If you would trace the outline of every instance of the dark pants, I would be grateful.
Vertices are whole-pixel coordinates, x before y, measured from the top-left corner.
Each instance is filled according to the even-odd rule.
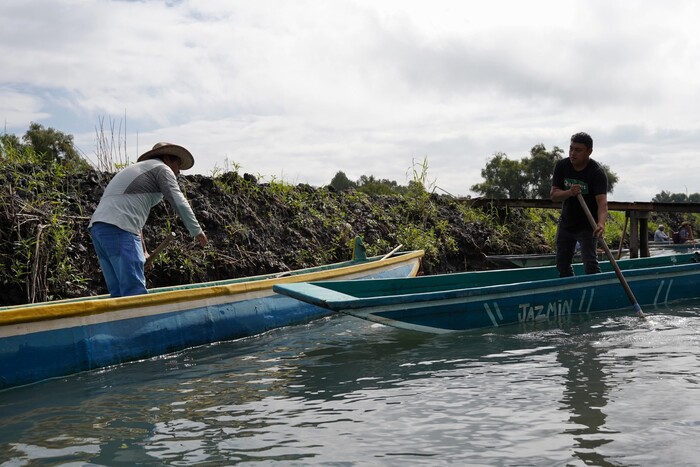
[[[593,274],[601,272],[597,259],[597,238],[593,237],[593,232],[591,228],[575,231],[571,231],[559,225],[556,238],[556,266],[559,273],[560,277],[567,277],[575,275],[572,268],[572,263],[576,248],[577,241],[581,247],[581,256],[586,274]]]

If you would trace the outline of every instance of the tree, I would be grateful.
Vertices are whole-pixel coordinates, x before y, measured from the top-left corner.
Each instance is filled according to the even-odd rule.
[[[67,135],[52,128],[46,128],[40,124],[32,122],[28,130],[25,134],[22,139],[24,143],[32,147],[36,153],[53,161],[76,162],[86,163],[81,157],[78,151],[74,146],[72,135]]]
[[[605,172],[608,180],[608,193],[613,193],[614,187],[618,181],[620,179],[619,178],[616,173],[612,172],[609,166],[605,164],[601,163],[599,163]]]
[[[473,185],[471,190],[481,194],[482,196],[494,198],[549,198],[552,174],[556,163],[563,158],[564,150],[555,146],[549,153],[543,144],[537,144],[530,151],[530,156],[517,161],[510,160],[505,153],[497,153],[488,161],[486,166],[481,172],[484,182]],[[608,192],[612,193],[615,185],[618,181],[618,177],[606,164],[600,164],[608,177]]]
[[[23,146],[18,137],[13,134],[9,134],[5,133],[5,134],[0,135],[0,158],[6,158],[13,154],[17,154],[23,150]]]
[[[339,192],[352,188],[356,188],[357,190],[370,195],[383,195],[402,194],[406,193],[413,182],[409,182],[409,187],[401,186],[395,181],[384,179],[379,179],[372,175],[362,175],[356,182],[350,181],[343,171],[338,171],[329,184],[334,189]]]
[[[695,203],[700,202],[700,193],[695,193],[688,195],[685,193],[672,193],[668,191],[663,191],[657,194],[652,198],[651,202],[659,202],[682,203],[691,202]]]
[[[396,181],[392,181],[385,179],[380,180],[371,175],[370,176],[362,175],[357,182],[357,186],[358,190],[371,195],[388,195],[395,194],[401,191]]]
[[[343,191],[356,186],[356,184],[349,180],[345,173],[342,171],[338,171],[329,184],[333,189],[337,192]]]
[[[484,179],[483,183],[476,184],[471,187],[471,190],[490,198],[525,198],[528,194],[527,183],[527,178],[522,162],[510,160],[505,153],[496,153],[487,163],[486,167],[481,170],[481,175]]]
[[[549,198],[550,194],[553,169],[556,163],[563,158],[564,151],[555,145],[551,152],[547,152],[544,144],[538,144],[532,148],[530,152],[531,156],[529,159],[526,158],[522,160],[526,177],[530,186],[528,196],[535,198]]]

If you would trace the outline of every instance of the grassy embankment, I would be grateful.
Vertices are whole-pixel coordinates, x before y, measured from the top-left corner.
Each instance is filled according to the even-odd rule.
[[[362,237],[370,255],[387,253],[400,243],[404,249],[425,249],[423,268],[425,275],[486,268],[483,255],[552,252],[558,214],[555,210],[470,208],[457,199],[433,193],[426,185],[427,174],[424,166],[403,194],[374,196],[357,191],[337,193],[332,190],[275,181],[260,183],[231,171],[210,176],[182,176],[181,184],[211,242],[207,249],[197,248],[171,209],[165,202],[153,209],[144,233],[150,250],[172,230],[178,234],[177,240],[156,260],[154,268],[147,275],[149,287],[196,282],[301,268],[349,259],[351,242],[356,234]],[[112,174],[96,170],[84,161],[48,160],[27,147],[21,151],[5,148],[0,153],[1,194],[0,199],[0,284],[0,305],[11,304],[97,294],[106,292],[87,230],[89,218]],[[622,213],[612,213],[606,238],[611,247],[618,245],[624,219]]]

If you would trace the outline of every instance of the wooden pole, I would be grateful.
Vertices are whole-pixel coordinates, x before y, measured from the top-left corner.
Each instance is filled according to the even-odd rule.
[[[635,311],[640,318],[644,319],[645,316],[633,293],[623,275],[613,255],[602,236],[598,240],[602,245],[610,262],[614,269],[620,282],[628,296],[632,304]],[[577,198],[591,225],[594,231],[597,225],[582,195],[577,193]]]
[[[384,260],[390,257],[400,249],[400,248],[404,245],[400,244],[398,246],[381,258],[381,260]]]
[[[620,241],[618,251],[617,257],[618,261],[621,257],[623,248],[623,242],[625,237],[627,226],[629,220],[629,216],[626,212],[625,219],[625,221]]]
[[[159,254],[165,249],[176,236],[175,232],[171,232],[171,235],[167,236],[156,248],[149,256],[144,265],[144,269],[150,268],[157,255]]]

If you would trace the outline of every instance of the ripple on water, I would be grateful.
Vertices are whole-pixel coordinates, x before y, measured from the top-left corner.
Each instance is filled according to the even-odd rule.
[[[166,465],[207,465],[284,462],[289,464],[464,465],[694,465],[700,428],[700,409],[694,404],[700,379],[697,350],[700,333],[699,309],[679,307],[647,312],[650,318],[645,323],[626,313],[563,322],[438,336],[396,330],[340,316],[247,339],[192,349],[164,357],[0,392],[0,449],[7,465],[68,465],[72,463]]]

